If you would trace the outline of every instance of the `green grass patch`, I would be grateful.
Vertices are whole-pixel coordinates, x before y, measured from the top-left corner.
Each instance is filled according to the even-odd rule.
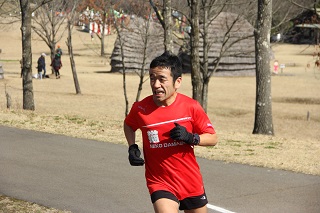
[[[281,143],[279,142],[273,141],[269,141],[271,142],[268,142],[266,146],[263,148],[270,149],[278,149],[281,145]]]
[[[93,127],[96,126],[101,127],[103,126],[99,125],[99,122],[95,121],[90,121],[88,124],[89,126]]]
[[[238,140],[227,140],[226,143],[231,146],[237,147],[241,147],[243,142]]]
[[[217,147],[215,146],[207,146],[204,148],[209,149],[217,149]]]
[[[266,146],[263,148],[268,149],[278,149],[274,146],[272,146],[268,145],[270,146]]]
[[[53,120],[58,121],[62,120],[63,119],[59,116],[53,116]]]
[[[72,123],[79,124],[84,124],[87,120],[83,118],[81,118],[77,116],[67,116],[66,114],[65,119],[66,119]]]
[[[19,60],[13,59],[4,59],[0,60],[0,62],[19,62]]]

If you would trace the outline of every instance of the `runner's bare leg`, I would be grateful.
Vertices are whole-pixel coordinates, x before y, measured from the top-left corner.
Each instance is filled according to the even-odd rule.
[[[155,212],[156,213],[177,213],[179,212],[178,207],[179,209],[179,204],[176,202],[172,200],[166,198],[162,198],[158,200],[153,204]]]

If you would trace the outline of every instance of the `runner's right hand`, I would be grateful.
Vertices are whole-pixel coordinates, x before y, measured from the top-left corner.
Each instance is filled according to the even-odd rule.
[[[133,145],[129,146],[128,153],[129,151],[129,159],[130,165],[135,166],[143,166],[144,164],[144,160],[140,157],[141,153],[139,149],[137,144],[131,144]]]

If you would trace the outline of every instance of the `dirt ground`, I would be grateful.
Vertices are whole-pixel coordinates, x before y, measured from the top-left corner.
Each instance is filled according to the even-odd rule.
[[[318,51],[314,46],[304,45],[276,44],[272,46],[274,59],[285,65],[278,75],[272,75],[273,122],[276,136],[253,135],[255,96],[255,77],[251,76],[236,77],[216,76],[212,77],[210,81],[208,101],[208,114],[216,129],[219,139],[218,145],[214,147],[196,147],[196,154],[201,157],[228,162],[234,162],[271,168],[288,170],[316,175],[320,175],[320,70],[314,67],[315,58],[313,54]],[[78,77],[82,95],[76,95],[70,64],[64,37],[59,43],[63,50],[62,61],[61,78],[56,80],[52,74],[49,79],[33,79],[35,111],[22,111],[22,79],[20,78],[21,38],[20,25],[0,28],[0,61],[4,70],[4,79],[0,79],[0,124],[22,128],[53,133],[93,139],[126,145],[122,130],[122,124],[125,113],[125,102],[123,92],[122,75],[118,73],[110,73],[110,57],[116,35],[107,36],[105,47],[107,53],[106,57],[100,57],[100,43],[98,38],[91,40],[90,35],[76,29],[73,32],[73,46]],[[49,54],[49,48],[34,33],[32,42],[33,62],[33,73],[36,73],[36,61],[42,52]],[[135,99],[138,85],[138,77],[133,74],[127,76],[127,84],[130,107]],[[180,92],[190,96],[192,92],[190,75],[186,74],[183,78],[183,84]],[[11,96],[12,106],[9,111],[6,107],[6,100],[5,91]],[[140,97],[145,97],[151,93],[147,81]],[[46,61],[48,71],[50,62],[48,55]]]

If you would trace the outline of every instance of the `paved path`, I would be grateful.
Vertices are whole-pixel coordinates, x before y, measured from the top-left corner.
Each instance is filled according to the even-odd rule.
[[[153,211],[145,184],[143,167],[130,167],[127,158],[127,147],[122,145],[82,139],[0,126],[0,194],[2,194],[56,208],[69,210],[75,213],[148,213]],[[203,159],[198,159],[203,174],[210,205],[209,213],[217,212],[260,213],[281,213],[286,212],[295,213],[320,213],[320,176],[313,176],[236,164],[226,164],[222,162]]]

